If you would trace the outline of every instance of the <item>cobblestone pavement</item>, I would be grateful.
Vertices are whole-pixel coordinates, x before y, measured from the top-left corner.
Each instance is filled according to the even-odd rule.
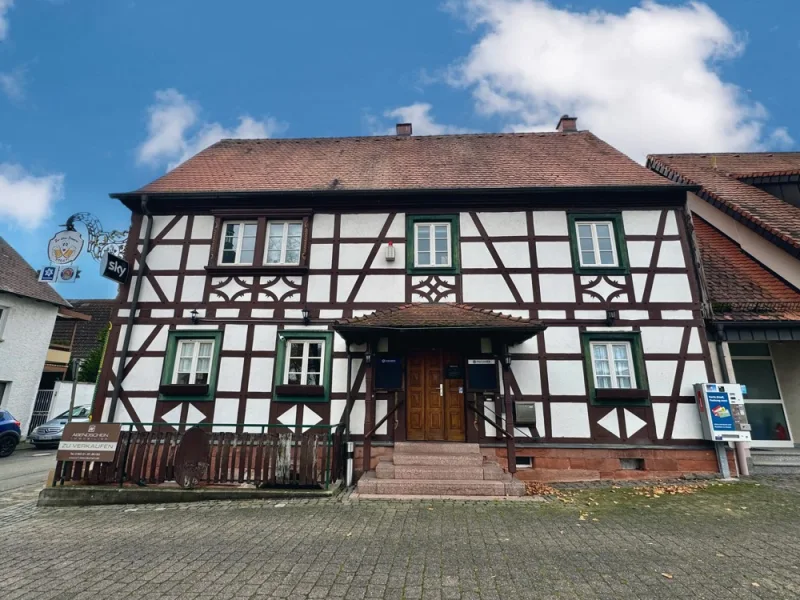
[[[800,594],[800,480],[766,479],[752,484],[713,485],[690,494],[656,496],[629,488],[585,490],[543,502],[369,501],[340,498],[332,500],[260,501],[167,505],[70,508],[35,508],[33,492],[20,493],[0,504],[3,598],[69,599],[144,598],[443,598],[519,599],[530,598],[601,599],[634,598],[797,598]]]

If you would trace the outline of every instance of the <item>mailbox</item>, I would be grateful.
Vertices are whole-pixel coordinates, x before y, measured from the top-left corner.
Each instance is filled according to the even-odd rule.
[[[514,424],[517,425],[531,426],[536,424],[536,418],[535,403],[531,402],[526,402],[514,401]]]

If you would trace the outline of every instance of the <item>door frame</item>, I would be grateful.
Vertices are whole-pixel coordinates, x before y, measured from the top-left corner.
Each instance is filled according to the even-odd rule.
[[[438,354],[441,374],[442,397],[444,402],[443,419],[447,418],[447,397],[446,392],[447,388],[445,374],[445,355],[449,353],[458,354],[460,367],[465,371],[466,355],[456,350],[452,350],[444,347],[436,347],[432,348],[413,348],[406,350],[404,357],[405,372],[404,377],[404,390],[405,396],[403,421],[405,425],[404,436],[405,441],[413,442],[462,443],[467,442],[467,407],[465,391],[460,392],[463,428],[461,438],[457,440],[447,440],[448,427],[445,421],[444,433],[446,439],[440,440],[416,440],[409,439],[410,423],[409,398],[410,390],[409,379],[411,374],[410,363],[410,358],[415,355],[429,355]],[[463,379],[461,389],[465,390],[465,379]]]

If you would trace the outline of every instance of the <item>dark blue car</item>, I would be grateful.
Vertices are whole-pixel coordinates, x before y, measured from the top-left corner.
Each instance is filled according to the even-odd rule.
[[[21,437],[20,422],[13,417],[7,410],[0,409],[0,457],[7,457],[13,453]]]

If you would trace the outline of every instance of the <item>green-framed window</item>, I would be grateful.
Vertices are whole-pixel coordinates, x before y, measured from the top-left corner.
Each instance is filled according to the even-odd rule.
[[[635,332],[583,332],[581,337],[590,403],[597,405],[649,406],[650,401],[649,386],[644,361],[640,334]]]
[[[285,330],[279,332],[274,375],[273,400],[281,402],[328,402],[330,398],[333,342],[333,333],[328,331],[304,330]]]
[[[622,217],[620,213],[591,213],[581,214],[569,213],[568,217],[571,252],[574,269],[576,273],[588,275],[601,275],[626,274],[630,271]]]
[[[215,396],[219,366],[219,358],[222,341],[222,332],[218,330],[180,330],[169,332],[165,359],[162,371],[159,400],[197,401],[212,401]]]
[[[460,272],[459,219],[458,215],[406,215],[406,262],[407,272],[411,274],[456,274]]]

